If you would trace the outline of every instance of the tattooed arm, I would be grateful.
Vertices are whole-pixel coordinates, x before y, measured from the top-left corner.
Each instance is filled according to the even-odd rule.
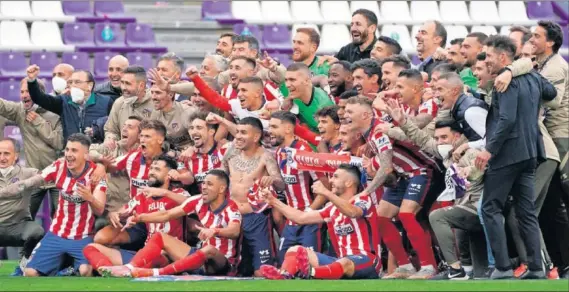
[[[378,157],[380,167],[376,173],[376,174],[371,182],[369,182],[366,189],[362,192],[366,194],[370,194],[373,192],[379,187],[384,184],[388,176],[392,171],[392,164],[393,150],[391,149],[382,151],[377,157]]]
[[[273,186],[276,191],[283,191],[285,188],[285,184],[283,179],[282,178],[280,170],[278,166],[275,158],[274,155],[267,151],[264,152],[263,158],[268,175],[273,178]]]
[[[237,154],[237,152],[233,144],[234,143],[231,143],[228,148],[222,160],[221,167],[219,168],[225,171],[228,176],[230,173],[229,161]]]

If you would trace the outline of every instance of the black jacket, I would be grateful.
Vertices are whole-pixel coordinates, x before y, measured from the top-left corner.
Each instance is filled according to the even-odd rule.
[[[122,92],[120,88],[115,88],[112,86],[110,81],[107,81],[107,82],[99,84],[98,83],[95,87],[94,92],[99,95],[108,96],[113,102],[121,96],[122,96]]]
[[[538,125],[538,118],[541,99],[549,101],[554,99],[557,93],[555,87],[539,74],[534,72],[513,78],[508,88],[503,94],[494,90],[492,97],[492,103],[486,121],[486,150],[492,154],[489,164],[490,169],[497,169],[534,158],[545,159],[545,151]]]
[[[41,91],[36,80],[28,83],[29,94],[33,102],[43,108],[60,116],[62,122],[64,142],[71,134],[78,133],[84,133],[85,128],[91,127],[94,121],[100,118],[108,115],[113,103],[109,97],[92,93],[90,97],[85,101],[85,105],[83,109],[73,102],[69,95],[64,95],[52,96]]]
[[[377,40],[375,36],[373,42],[362,52],[360,49],[359,45],[353,44],[355,43],[350,43],[341,48],[335,56],[338,60],[343,61],[347,61],[351,63],[364,59],[369,59],[372,50]]]

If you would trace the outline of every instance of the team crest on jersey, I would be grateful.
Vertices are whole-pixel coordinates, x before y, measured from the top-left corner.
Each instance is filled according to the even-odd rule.
[[[19,178],[17,177],[15,177],[11,179],[11,183],[15,183],[19,181]]]
[[[173,130],[176,130],[178,128],[179,124],[177,123],[172,123],[171,127],[172,127]]]
[[[354,232],[354,229],[352,225],[350,224],[343,224],[334,227],[335,231],[336,234],[340,236],[346,236]]]
[[[218,155],[212,155],[211,158],[212,164],[215,165],[219,163],[220,162],[219,157]]]
[[[151,111],[150,109],[143,109],[142,111],[142,115],[146,118],[150,117]]]

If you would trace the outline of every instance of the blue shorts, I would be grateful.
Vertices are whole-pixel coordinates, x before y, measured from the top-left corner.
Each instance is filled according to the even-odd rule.
[[[240,271],[247,275],[257,270],[264,264],[273,265],[275,252],[272,242],[272,228],[270,228],[270,216],[268,216],[269,212],[263,213],[251,213],[243,215],[242,222],[242,233],[243,237],[242,242],[242,254],[241,252],[242,260],[240,267]],[[251,266],[254,267],[252,271],[248,270]],[[245,267],[245,271],[241,269]]]
[[[55,275],[60,269],[65,255],[69,255],[73,260],[75,270],[78,271],[81,264],[89,264],[83,254],[83,250],[88,244],[93,243],[93,237],[87,237],[80,240],[64,239],[48,231],[41,241],[36,246],[31,255],[31,259],[26,268],[36,269],[40,274],[48,276]]]
[[[283,262],[285,254],[289,248],[293,246],[300,245],[308,249],[319,252],[321,246],[320,239],[320,226],[317,224],[313,225],[296,225],[298,226],[290,225],[285,225],[280,239],[280,243],[278,253],[279,266]]]
[[[144,223],[138,223],[131,228],[127,228],[126,231],[128,233],[129,237],[130,240],[128,244],[125,244],[121,245],[121,248],[129,250],[138,250],[144,247],[145,243],[147,239],[147,235],[146,224]]]
[[[120,255],[121,253],[122,263],[124,265],[130,263],[132,259],[136,253],[136,251],[129,250],[123,249],[119,249]]]
[[[354,263],[355,267],[354,273],[349,279],[378,279],[381,267],[381,263],[378,257],[371,258],[365,255],[351,255],[345,257]],[[316,252],[317,257],[319,266],[328,265],[334,263],[339,259],[320,253]]]
[[[382,200],[386,201],[398,207],[399,207],[404,199],[414,201],[421,205],[422,205],[425,198],[429,190],[431,183],[431,178],[426,175],[419,175],[406,179],[401,178],[395,188],[386,188],[382,198]]]

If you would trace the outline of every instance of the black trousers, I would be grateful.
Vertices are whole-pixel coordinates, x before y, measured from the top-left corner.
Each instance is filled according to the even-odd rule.
[[[535,196],[534,186],[535,182],[535,173],[538,161],[534,158],[504,167],[497,169],[489,168],[485,174],[484,194],[482,200],[482,214],[495,260],[496,268],[503,271],[511,269],[511,265],[507,247],[507,241],[504,226],[504,220],[503,211],[508,195],[513,196],[514,200],[513,204],[516,211],[516,216],[519,222],[520,233],[523,239],[527,250],[528,262],[528,268],[533,271],[542,270],[539,233],[535,232],[539,228],[534,200]]]

